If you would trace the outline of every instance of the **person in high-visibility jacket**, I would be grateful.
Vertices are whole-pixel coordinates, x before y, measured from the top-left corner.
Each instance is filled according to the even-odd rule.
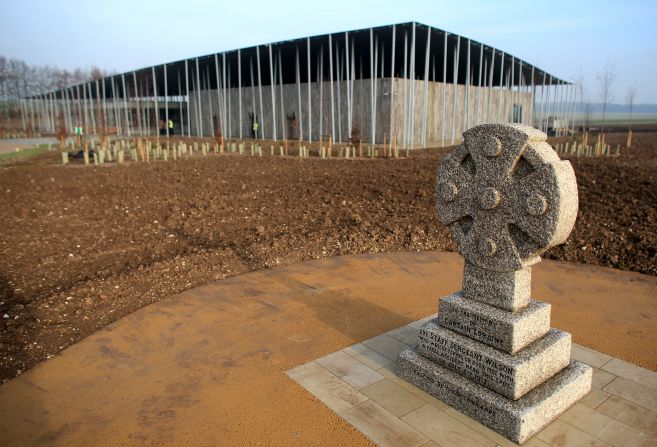
[[[168,120],[168,124],[169,134],[171,137],[174,133],[174,124],[173,120]]]
[[[253,134],[253,138],[257,138],[258,136],[258,132],[259,126],[258,122],[254,120],[252,128]]]

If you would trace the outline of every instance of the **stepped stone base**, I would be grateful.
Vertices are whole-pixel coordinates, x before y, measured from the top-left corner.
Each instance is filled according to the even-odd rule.
[[[510,399],[518,399],[526,393],[554,375],[570,363],[571,334],[552,328],[546,335],[515,355],[508,354],[475,340],[471,339],[445,328],[438,326],[437,320],[432,320],[423,325],[420,329],[418,336],[417,352],[425,357],[494,391]]]
[[[451,371],[428,360],[412,350],[405,350],[398,357],[398,376],[517,443],[522,444],[552,421],[577,401],[591,391],[592,368],[580,362],[574,362],[551,378],[516,401],[506,398]]]
[[[464,298],[462,291],[440,299],[440,308],[438,319],[440,326],[452,330],[468,337],[482,342],[511,354],[518,352],[534,341],[546,334],[550,328],[550,304],[532,299],[525,308],[513,313],[473,300]]]

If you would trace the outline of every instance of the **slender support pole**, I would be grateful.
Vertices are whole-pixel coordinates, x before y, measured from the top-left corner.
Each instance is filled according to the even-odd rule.
[[[407,80],[408,76],[408,34],[405,30],[404,37],[404,59],[403,72],[404,70],[403,93],[404,100],[403,107],[403,144],[406,148],[407,137],[408,115],[407,111],[408,109],[408,84]]]
[[[550,85],[550,90],[548,98],[552,101],[551,113],[548,108],[548,115],[553,117],[553,127],[556,123],[556,105],[557,99],[556,97],[558,92],[556,86],[553,86],[553,78],[550,74],[549,87]]]
[[[186,58],[185,63],[185,82],[186,88],[187,122],[187,132],[188,138],[191,137],[191,121],[189,96],[189,78],[188,61]]]
[[[195,61],[196,67],[196,81],[197,103],[197,122],[198,126],[197,131],[199,137],[202,137],[204,133],[203,130],[202,109],[201,98],[200,73],[198,56]]]
[[[572,101],[571,130],[571,134],[574,135],[575,131],[574,132],[575,122],[575,117],[577,98],[577,86],[576,84],[572,84],[573,88]]]
[[[427,36],[425,52],[424,71],[424,83],[423,104],[422,127],[422,147],[426,147],[427,137],[427,123],[428,101],[429,72],[430,60],[431,32],[431,28],[430,25],[427,29]]]
[[[164,90],[165,112],[165,123],[166,135],[167,139],[170,138],[169,121],[168,92],[168,81],[167,68],[167,64],[164,64],[163,68],[164,74]]]
[[[457,45],[455,51],[454,59],[453,82],[452,121],[451,144],[454,145],[456,136],[456,126],[457,98],[458,72],[459,64],[460,42],[460,36],[457,36]]]
[[[308,36],[307,41],[307,94],[308,116],[308,141],[312,143],[312,114],[311,91],[311,54],[310,39]]]
[[[210,91],[210,81],[209,66],[206,66],[205,79],[205,95],[207,95],[209,112],[211,136],[214,138],[216,136],[215,133],[216,122],[214,119],[214,113]]]
[[[279,48],[278,53],[278,78],[280,98],[280,114],[282,126],[282,137],[285,142],[287,139],[287,132],[286,119],[284,99],[283,92],[283,82],[282,63],[281,52]]]
[[[543,78],[541,88],[541,93],[540,116],[540,120],[538,128],[545,132],[546,131],[545,120],[545,107],[546,85],[546,74],[547,73],[543,72]]]
[[[524,92],[523,87],[524,86],[523,79],[524,79],[523,74],[523,61],[520,59],[519,64],[518,97],[518,101],[519,123],[523,123],[524,120],[522,114],[523,107],[524,101],[522,94]]]
[[[139,130],[139,136],[143,136],[142,120],[141,115],[140,97],[138,87],[135,70],[132,74],[133,83],[133,87],[135,102],[137,117],[137,122]],[[103,97],[104,95],[104,84],[103,86]]]
[[[531,84],[531,106],[529,109],[529,125],[531,126],[535,126],[534,121],[534,110],[536,107],[536,86],[534,83],[534,67],[532,64],[532,72],[531,77],[532,75]]]
[[[120,124],[118,109],[117,105],[116,84],[114,77],[112,77],[111,80],[112,100],[114,124],[117,131],[117,135],[123,135]],[[79,125],[80,121],[79,107],[78,109],[78,120],[77,122]]]
[[[350,52],[349,37],[349,33],[345,31],[345,60],[344,62],[346,71],[345,78],[346,82],[347,102],[347,129],[346,133],[349,141],[351,140],[352,132],[352,99],[353,95],[351,79]]]
[[[374,46],[374,80],[373,103],[373,138],[372,143],[375,144],[376,142],[376,134],[377,114],[378,84],[377,86],[378,70],[378,44],[379,40],[377,35]]]
[[[259,100],[260,116],[257,121],[261,127],[259,128],[261,137],[264,141],[264,135],[263,104],[262,93],[261,72],[260,55],[259,46],[256,46],[257,58],[257,66],[258,88]]]
[[[241,65],[242,67],[241,60],[241,51],[239,48],[237,53],[238,73],[238,115],[239,121],[238,119],[239,129],[239,135],[240,141],[243,137],[243,131],[242,116],[243,112],[242,103],[242,82]]]
[[[324,90],[323,85],[324,72],[323,71],[323,48],[324,48],[323,44],[320,48],[318,69],[318,73],[320,92],[320,100],[319,107],[320,111],[319,122],[319,138],[321,142],[323,135],[323,113],[324,109],[323,104],[323,94]]]
[[[222,91],[221,87],[220,74],[218,60],[218,54],[215,53],[214,57],[215,67],[216,94],[217,98],[217,113],[219,121],[219,130],[222,136],[226,136],[224,121],[225,120],[223,111],[222,102]]]
[[[231,92],[232,88],[231,73],[231,63],[229,58],[227,64],[227,88],[224,92],[225,100],[227,104],[227,109],[225,114],[227,123],[227,134],[228,138],[233,138],[232,129],[232,104],[233,104]],[[223,53],[225,57],[226,53]]]
[[[340,49],[338,44],[336,43],[335,47],[336,73],[336,93],[337,97],[336,101],[337,107],[337,117],[338,137],[337,141],[342,141],[341,108],[341,92],[340,90],[342,78],[342,66],[340,56]]]
[[[84,132],[86,136],[89,132],[89,120],[87,104],[87,96],[86,91],[85,84],[81,84],[82,88],[82,94],[81,96],[83,104],[84,120]],[[51,130],[51,123],[50,110],[48,98],[47,93],[44,97],[45,105],[47,130]]]
[[[88,89],[89,97],[89,101],[91,121],[94,136],[97,135],[96,121],[95,116],[95,111],[93,95],[91,87],[91,82],[86,84]],[[53,93],[53,103],[55,107],[55,112],[54,117],[56,120],[57,114],[57,103]]]
[[[249,66],[250,74],[251,86],[250,93],[251,91],[252,108],[252,112],[254,121],[258,120],[256,111],[255,94],[255,84],[253,66],[253,59],[250,55],[249,60]],[[253,132],[254,137],[257,138],[257,135]],[[250,130],[253,131],[252,127]],[[250,124],[253,125],[253,123]]]
[[[274,79],[273,64],[272,49],[271,44],[268,45],[269,55],[270,79],[271,102],[272,108],[272,130],[273,140],[277,141],[276,124],[276,104],[274,90]]]
[[[513,55],[511,58],[511,76],[510,85],[511,93],[510,91],[511,105],[511,121],[515,123],[515,118],[513,115],[513,108],[515,104],[515,84],[516,86],[515,77],[515,59]]]
[[[442,98],[441,113],[441,147],[445,147],[445,133],[446,127],[445,123],[446,113],[446,96],[447,82],[446,78],[447,72],[447,60],[448,38],[448,33],[444,31],[443,54],[443,70],[442,77],[441,94]]]
[[[301,98],[300,75],[299,47],[298,44],[295,48],[295,65],[297,90],[298,108],[298,120],[299,134],[298,136],[300,141],[303,141],[303,124],[302,109]]]
[[[491,106],[491,100],[492,96],[494,79],[495,57],[495,50],[493,47],[492,51],[490,68],[488,88],[488,96],[487,105],[486,120],[489,124],[491,121],[491,116],[490,112]]]
[[[392,148],[393,137],[394,133],[394,116],[396,111],[395,108],[396,102],[394,97],[395,93],[394,91],[395,83],[395,75],[394,71],[395,65],[396,35],[396,25],[393,25],[392,38],[391,55],[390,78],[390,105],[389,110],[390,116],[389,135]]]
[[[225,137],[229,137],[230,132],[229,121],[228,112],[227,114],[229,97],[227,82],[227,73],[226,55],[225,51],[222,55],[222,77],[221,75],[222,83],[222,102],[221,106],[222,112],[222,120],[223,130],[222,134]]]
[[[463,128],[460,130],[464,131],[470,127],[470,87],[471,81],[470,77],[471,67],[471,39],[468,38],[467,48],[466,71],[466,79],[464,99],[463,116]]]
[[[332,141],[336,141],[335,136],[335,124],[334,101],[334,78],[333,67],[332,34],[329,34],[329,68],[330,76],[329,74],[330,86],[330,98],[331,120],[331,135]]]
[[[160,117],[158,99],[158,95],[157,82],[155,68],[153,65],[152,70],[153,86],[154,112],[155,116],[154,122],[156,139],[159,143],[159,137],[160,131],[159,127]],[[197,88],[198,86],[200,92],[200,83],[197,83]]]
[[[125,75],[123,74],[121,75],[122,89],[123,105],[124,111],[125,129],[129,138],[131,135],[131,127],[129,121],[128,114],[127,93],[125,79]]]
[[[501,59],[499,77],[500,87],[498,107],[496,122],[502,122],[502,106],[504,91],[504,72],[505,58],[505,54],[503,51],[501,54]]]
[[[414,136],[415,124],[414,120],[415,114],[415,90],[416,68],[415,47],[416,49],[416,23],[414,22],[412,23],[411,44],[411,58],[410,62],[412,79],[411,77],[411,94],[409,112],[410,138],[409,145],[412,150],[414,147]]]
[[[373,30],[371,27],[369,31],[370,39],[370,116],[371,143],[374,144],[375,137],[374,122],[374,83],[374,45]]]
[[[476,115],[475,124],[481,124],[481,119],[480,114],[481,108],[480,104],[482,84],[482,77],[483,55],[483,48],[484,48],[483,44],[480,44],[480,53],[478,69],[477,95],[476,96]]]
[[[350,137],[353,137],[352,133],[353,127],[354,114],[353,110],[354,94],[354,84],[356,77],[355,51],[355,46],[353,41],[351,45],[351,49],[350,66],[351,70],[349,84],[350,82],[350,89],[351,93],[350,102],[351,118],[349,127],[349,131]],[[362,111],[359,111],[359,119],[361,119]],[[362,104],[362,95],[360,95],[361,100],[358,104]],[[362,64],[362,58],[360,63]],[[362,65],[361,69],[362,71]]]

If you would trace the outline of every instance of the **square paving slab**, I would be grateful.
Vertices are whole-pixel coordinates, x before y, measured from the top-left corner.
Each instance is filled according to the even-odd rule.
[[[397,376],[395,360],[400,352],[409,348],[423,323],[436,317],[432,316],[406,325],[287,371],[289,376],[379,446],[512,446],[516,444],[407,382]],[[597,446],[657,446],[657,373],[573,343],[572,348],[572,359],[593,366],[593,387],[590,394],[569,409],[523,445],[532,447]]]

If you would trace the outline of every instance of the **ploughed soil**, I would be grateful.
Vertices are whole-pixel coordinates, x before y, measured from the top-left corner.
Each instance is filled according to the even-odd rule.
[[[428,149],[399,160],[323,160],[225,154],[166,162],[84,167],[77,161],[65,167],[58,165],[59,155],[55,151],[0,167],[0,379],[7,380],[111,322],[157,299],[221,278],[255,270],[317,258],[368,252],[455,250],[455,245],[446,228],[436,220],[433,193],[436,169],[444,151]],[[579,185],[580,207],[577,224],[566,244],[549,250],[544,257],[657,275],[657,132],[636,132],[633,149],[623,151],[620,157],[572,159]],[[607,142],[624,144],[625,134],[610,134]]]

